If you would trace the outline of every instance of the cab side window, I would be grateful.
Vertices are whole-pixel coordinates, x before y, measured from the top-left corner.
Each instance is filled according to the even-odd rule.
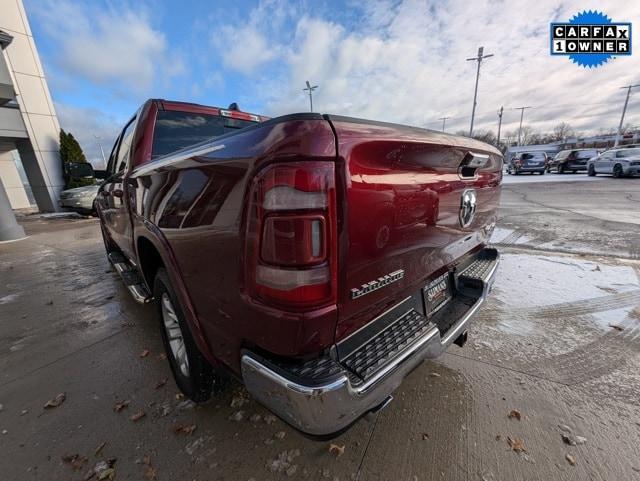
[[[128,164],[129,158],[136,123],[134,116],[125,127],[121,135],[120,144],[117,151],[117,155],[115,161],[115,166],[114,173],[121,172],[125,170]]]

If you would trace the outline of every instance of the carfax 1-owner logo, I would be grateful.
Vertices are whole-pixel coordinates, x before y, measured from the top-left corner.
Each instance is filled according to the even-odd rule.
[[[550,47],[552,55],[566,55],[575,63],[584,67],[599,67],[613,57],[632,54],[632,24],[628,22],[614,22],[606,15],[601,12],[589,10],[579,13],[567,22],[552,22],[550,26]]]

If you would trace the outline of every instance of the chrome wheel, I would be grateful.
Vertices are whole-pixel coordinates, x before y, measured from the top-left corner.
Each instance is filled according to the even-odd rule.
[[[185,342],[174,307],[168,294],[164,292],[161,299],[162,320],[169,345],[176,363],[184,376],[189,377],[189,363],[187,355]]]

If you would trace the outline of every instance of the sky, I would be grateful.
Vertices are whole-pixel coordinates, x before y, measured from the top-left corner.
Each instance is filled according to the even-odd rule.
[[[80,141],[89,159],[100,165],[99,138],[107,155],[121,127],[147,98],[164,98],[224,107],[236,101],[242,110],[272,116],[309,110],[308,96],[302,90],[307,79],[318,86],[313,98],[315,111],[442,129],[441,117],[448,117],[446,131],[453,132],[469,129],[477,63],[465,60],[476,55],[479,45],[494,56],[482,62],[474,131],[497,130],[499,107],[504,106],[503,133],[517,130],[521,105],[534,107],[525,111],[524,123],[541,132],[551,131],[557,123],[566,122],[583,134],[617,128],[626,93],[622,86],[640,83],[640,54],[615,58],[598,68],[590,69],[574,64],[566,57],[549,55],[549,22],[566,21],[584,9],[597,8],[616,21],[634,21],[633,42],[640,50],[640,1],[601,1],[591,6],[583,1],[538,0],[534,1],[395,0],[367,1],[343,0],[237,0],[233,1],[195,0],[168,1],[152,0],[23,0],[62,128],[71,131]],[[625,124],[640,125],[640,87],[629,102]]]

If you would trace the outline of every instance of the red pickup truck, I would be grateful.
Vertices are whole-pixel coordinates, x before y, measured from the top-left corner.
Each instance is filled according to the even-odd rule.
[[[227,372],[241,380],[253,397],[296,428],[312,435],[329,435],[347,427],[365,413],[385,405],[406,374],[426,358],[438,357],[451,343],[465,344],[469,322],[487,298],[498,263],[498,251],[486,245],[496,222],[502,176],[502,156],[497,149],[475,140],[411,127],[315,113],[294,114],[271,119],[239,111],[234,104],[228,109],[149,99],[129,121],[115,143],[108,164],[109,178],[101,185],[96,203],[108,256],[136,300],[157,304],[167,356],[179,388],[194,401],[205,401]]]

